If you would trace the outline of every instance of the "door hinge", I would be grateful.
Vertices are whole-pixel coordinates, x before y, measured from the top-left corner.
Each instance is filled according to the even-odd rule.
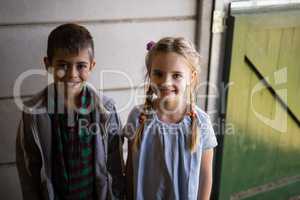
[[[216,10],[213,13],[213,18],[212,33],[223,33],[225,31],[226,27],[226,16],[224,11]]]

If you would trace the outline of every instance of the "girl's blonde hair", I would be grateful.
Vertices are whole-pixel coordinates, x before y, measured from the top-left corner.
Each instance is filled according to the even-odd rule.
[[[147,70],[147,77],[150,78],[151,67],[152,61],[155,56],[160,53],[176,53],[181,56],[185,58],[192,72],[196,72],[196,77],[189,91],[190,93],[190,102],[188,110],[187,108],[187,113],[191,118],[191,128],[192,134],[189,146],[190,150],[192,153],[196,151],[196,148],[200,140],[197,127],[197,117],[195,109],[195,89],[199,81],[200,57],[193,44],[187,40],[181,37],[166,37],[161,39],[156,43],[152,42],[147,44],[148,52],[145,61],[146,66]],[[140,125],[137,129],[133,143],[133,150],[137,151],[141,143],[145,123],[150,112],[153,107],[153,89],[149,86],[146,93],[146,97],[142,112],[139,117],[139,121]]]

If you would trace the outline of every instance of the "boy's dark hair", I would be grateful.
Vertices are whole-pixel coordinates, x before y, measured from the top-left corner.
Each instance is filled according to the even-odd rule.
[[[80,50],[87,48],[89,49],[89,55],[91,60],[93,60],[94,56],[94,44],[93,39],[89,31],[84,27],[80,25],[72,23],[66,23],[68,24],[63,24],[57,27],[52,31],[48,37],[47,52],[47,57],[51,64],[54,55],[56,50],[60,49],[69,53],[74,53],[78,54]]]

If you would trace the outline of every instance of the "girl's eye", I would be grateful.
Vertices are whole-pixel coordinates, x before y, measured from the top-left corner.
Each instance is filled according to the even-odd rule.
[[[180,74],[174,74],[173,77],[174,79],[178,79],[182,78],[182,75]]]
[[[162,77],[163,76],[162,72],[158,71],[153,71],[152,75],[158,77]]]

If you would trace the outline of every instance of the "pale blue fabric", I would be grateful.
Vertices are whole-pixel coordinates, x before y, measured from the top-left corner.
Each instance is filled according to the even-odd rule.
[[[135,199],[140,200],[197,200],[200,172],[201,158],[203,150],[213,148],[218,144],[208,115],[198,108],[196,108],[200,135],[200,143],[197,148],[196,152],[192,154],[189,149],[189,144],[191,133],[190,129],[191,121],[190,117],[186,115],[181,122],[175,124],[167,123],[160,121],[155,113],[150,116],[145,125],[142,141],[138,152],[133,154],[133,169],[134,191]],[[137,106],[130,113],[127,123],[124,128],[124,133],[130,139],[134,137],[135,131],[139,125],[138,118],[140,114],[141,106]]]

